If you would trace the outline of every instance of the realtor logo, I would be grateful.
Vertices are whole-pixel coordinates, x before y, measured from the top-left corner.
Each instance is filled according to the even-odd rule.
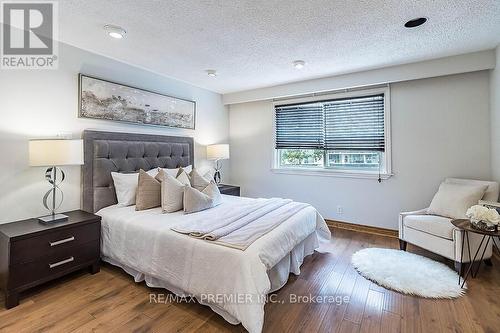
[[[2,50],[1,55],[0,68],[5,69],[57,69],[57,42],[53,39],[57,37],[57,2],[43,1],[45,2],[2,2]]]

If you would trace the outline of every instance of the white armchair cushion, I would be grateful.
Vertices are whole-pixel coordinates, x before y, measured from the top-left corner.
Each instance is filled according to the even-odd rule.
[[[466,218],[465,214],[468,208],[478,203],[478,202],[483,196],[488,186],[486,185],[477,185],[461,184],[442,182],[438,191],[435,195],[428,209],[428,213],[434,215],[438,215],[455,219]]]
[[[455,228],[451,222],[451,219],[449,218],[433,215],[409,215],[404,217],[403,222],[404,226],[410,228],[433,235],[439,237],[451,240],[453,239],[453,232]]]

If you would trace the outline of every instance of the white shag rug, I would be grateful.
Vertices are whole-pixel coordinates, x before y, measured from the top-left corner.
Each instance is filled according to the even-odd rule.
[[[366,248],[354,253],[351,260],[353,265],[362,276],[386,288],[406,294],[420,296],[426,298],[455,298],[461,296],[465,293],[465,285],[463,290],[458,284],[458,274],[447,266],[443,264],[422,256],[400,250],[376,248]]]

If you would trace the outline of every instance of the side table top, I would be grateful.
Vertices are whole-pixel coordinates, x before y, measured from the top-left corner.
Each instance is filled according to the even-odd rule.
[[[469,219],[453,219],[451,222],[454,226],[460,229],[479,234],[493,236],[500,237],[500,230],[495,232],[496,231],[486,231],[478,229],[473,227]]]

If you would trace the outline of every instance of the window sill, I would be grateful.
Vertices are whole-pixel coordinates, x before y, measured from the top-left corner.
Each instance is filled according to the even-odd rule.
[[[347,178],[370,179],[378,179],[379,175],[377,172],[367,171],[336,170],[328,169],[320,169],[312,170],[300,168],[272,168],[271,171],[278,174],[302,175],[313,176],[321,176],[332,177]],[[379,177],[383,180],[386,180],[394,175],[391,173],[382,173]]]

